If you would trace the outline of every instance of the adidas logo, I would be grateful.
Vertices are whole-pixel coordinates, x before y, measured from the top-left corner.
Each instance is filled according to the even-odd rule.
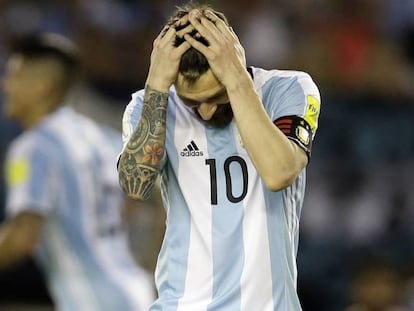
[[[180,154],[182,156],[188,157],[193,156],[203,156],[203,152],[199,150],[198,146],[197,146],[193,140],[183,149]]]

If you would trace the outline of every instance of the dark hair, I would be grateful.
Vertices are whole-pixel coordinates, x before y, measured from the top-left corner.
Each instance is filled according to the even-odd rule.
[[[187,81],[191,83],[195,81],[210,68],[207,60],[205,56],[193,47],[190,47],[183,55],[180,61],[179,68],[179,73],[181,73]],[[175,25],[181,18],[189,14],[190,11],[197,9],[207,18],[208,18],[205,13],[208,9],[216,15],[228,25],[229,25],[228,21],[224,14],[213,9],[208,5],[199,5],[192,2],[183,7],[178,7],[176,11],[165,25],[174,26],[178,31],[186,27],[189,23],[182,25]],[[210,43],[195,30],[193,31],[189,33],[193,38],[207,46]],[[183,43],[185,39],[182,37],[177,36],[173,45],[178,46]]]
[[[63,67],[65,71],[65,83],[69,87],[77,75],[80,67],[79,54],[76,44],[67,37],[54,33],[34,33],[15,38],[11,43],[11,54],[20,54],[24,57],[30,59],[52,58],[59,62]]]

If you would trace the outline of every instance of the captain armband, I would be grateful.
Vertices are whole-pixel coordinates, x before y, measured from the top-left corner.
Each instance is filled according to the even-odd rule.
[[[286,116],[276,119],[274,123],[286,136],[297,144],[300,148],[304,150],[310,159],[312,144],[313,134],[312,129],[308,122],[304,119],[298,116],[294,115]]]

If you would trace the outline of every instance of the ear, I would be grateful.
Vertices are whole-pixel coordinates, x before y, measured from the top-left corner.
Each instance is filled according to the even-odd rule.
[[[61,91],[61,86],[59,85],[60,77],[56,75],[46,74],[45,75],[37,80],[34,87],[33,91],[33,95],[37,98],[45,102],[48,102],[53,103],[55,102],[58,95]]]
[[[33,69],[32,83],[33,87],[33,94],[39,98],[47,100],[51,99],[49,97],[54,95],[57,90],[58,85],[61,80],[62,70],[61,65],[55,61],[50,59],[46,59],[38,62]]]

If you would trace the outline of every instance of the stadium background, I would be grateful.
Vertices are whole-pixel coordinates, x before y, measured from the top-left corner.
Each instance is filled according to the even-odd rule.
[[[414,0],[237,0],[215,1],[211,3],[226,14],[245,48],[249,64],[266,68],[291,69],[308,71],[319,86],[322,97],[322,111],[319,130],[314,143],[313,156],[309,165],[307,193],[301,221],[301,241],[298,258],[299,279],[298,288],[305,311],[341,311],[368,293],[388,293],[410,310],[414,310],[414,181]],[[123,110],[133,91],[143,86],[148,67],[152,41],[171,12],[183,2],[162,0],[40,0],[34,1],[0,0],[0,75],[6,58],[8,44],[13,37],[35,30],[44,30],[62,33],[74,39],[80,46],[85,77],[74,93],[74,107],[100,121],[120,130]],[[41,276],[31,260],[0,274],[0,311],[36,310],[52,310]],[[152,241],[160,206],[155,200],[142,211],[131,217],[131,242],[138,260],[142,260],[148,269],[153,268],[154,247],[142,247],[159,241]],[[2,165],[7,145],[20,131],[19,127],[0,115],[0,161]],[[0,188],[0,219],[4,218],[4,184]]]

